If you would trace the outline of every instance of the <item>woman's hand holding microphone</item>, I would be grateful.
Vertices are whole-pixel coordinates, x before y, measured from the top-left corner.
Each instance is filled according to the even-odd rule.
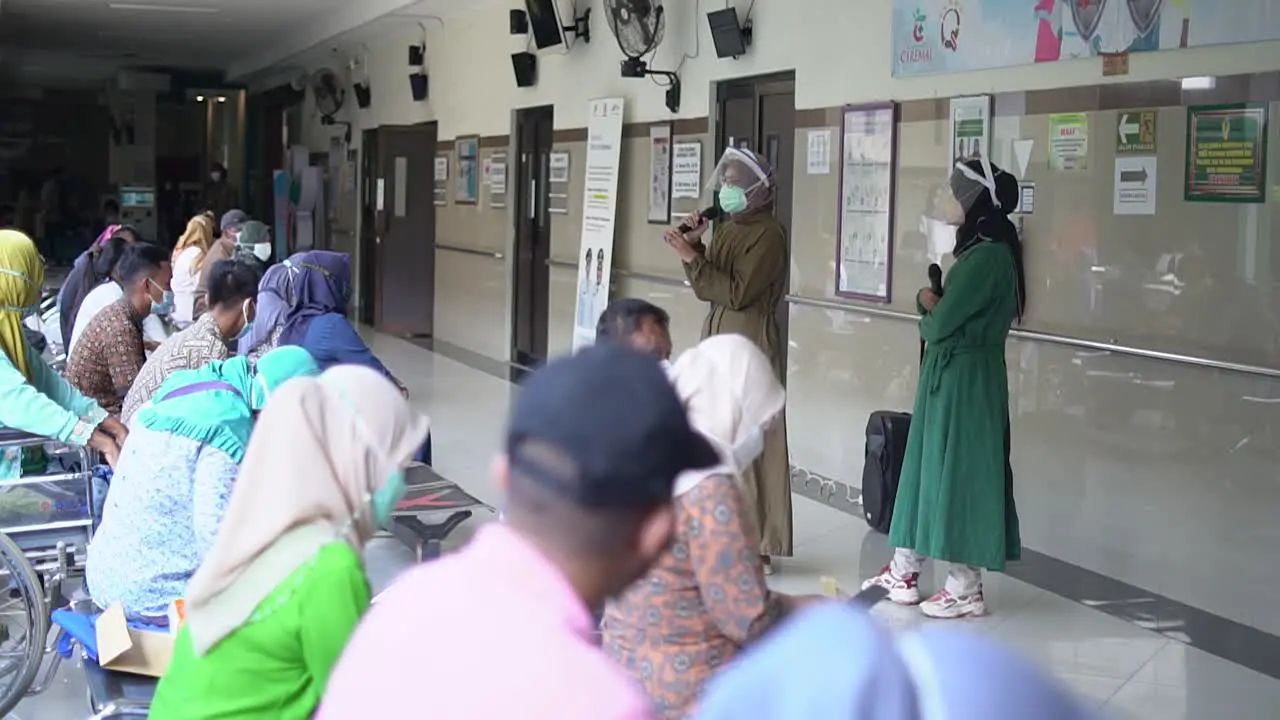
[[[694,246],[700,239],[711,224],[699,213],[694,213],[685,217],[682,221],[681,226],[691,228],[688,232],[682,232],[680,227],[668,229],[664,234],[664,241],[674,249],[683,263],[689,263],[696,259],[698,253]]]

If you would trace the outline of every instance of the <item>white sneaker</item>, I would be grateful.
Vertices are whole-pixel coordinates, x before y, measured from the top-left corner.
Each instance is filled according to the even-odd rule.
[[[919,573],[912,573],[904,577],[900,577],[893,572],[890,565],[885,565],[877,575],[863,582],[861,588],[865,590],[873,586],[880,586],[888,591],[888,599],[892,602],[902,605],[916,605],[920,603],[922,598],[918,585]]]
[[[973,593],[962,596],[955,596],[944,589],[936,593],[921,605],[921,611],[925,616],[936,619],[956,619],[970,617],[980,617],[987,614],[983,593],[981,589]]]

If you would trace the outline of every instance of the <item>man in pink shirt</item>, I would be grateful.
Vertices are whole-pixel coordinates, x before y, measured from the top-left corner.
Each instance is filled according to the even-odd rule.
[[[591,611],[641,577],[669,543],[674,521],[671,499],[675,477],[683,471],[719,465],[718,453],[690,427],[683,407],[658,363],[651,356],[611,343],[555,360],[528,378],[515,402],[508,426],[505,454],[495,461],[495,473],[506,491],[505,522],[488,525],[459,553],[414,569],[381,596],[356,630],[328,683],[317,720],[365,720],[384,717],[463,720],[648,720],[653,717],[647,700],[628,674],[596,649]]]

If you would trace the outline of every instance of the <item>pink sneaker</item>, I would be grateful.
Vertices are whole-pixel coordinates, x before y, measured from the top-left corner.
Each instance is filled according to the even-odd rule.
[[[892,572],[891,566],[885,565],[877,575],[863,582],[862,589],[867,589],[873,586],[880,586],[888,591],[888,599],[892,602],[903,605],[916,605],[920,603],[922,598],[918,585],[919,573],[913,573],[905,577],[901,577]]]
[[[956,619],[970,617],[980,617],[987,614],[983,593],[981,589],[973,593],[962,596],[955,596],[944,589],[936,593],[921,605],[921,611],[925,616],[936,619]]]

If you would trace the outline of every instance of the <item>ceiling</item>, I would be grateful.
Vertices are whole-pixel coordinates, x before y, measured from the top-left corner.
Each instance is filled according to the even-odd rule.
[[[0,2],[0,76],[4,81],[55,87],[100,87],[123,68],[160,68],[225,71],[230,80],[242,79],[352,31],[396,17],[457,15],[491,3],[485,0],[4,0]]]

